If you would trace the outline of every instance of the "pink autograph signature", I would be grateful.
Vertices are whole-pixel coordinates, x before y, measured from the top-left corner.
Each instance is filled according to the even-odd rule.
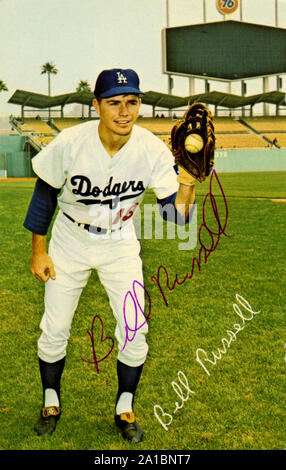
[[[128,341],[130,342],[134,340],[137,331],[145,325],[147,321],[151,319],[150,315],[151,313],[151,298],[146,288],[142,284],[135,280],[133,283],[133,293],[130,291],[127,292],[125,296],[123,308],[123,312],[125,324],[125,334],[126,332],[124,347],[120,350],[122,351],[124,350]],[[129,296],[133,303],[134,307],[135,325],[134,329],[129,327],[126,315],[126,303]],[[136,285],[140,286],[144,291],[147,295],[149,304],[147,317],[138,299],[136,291]],[[145,320],[138,326],[138,312],[137,305],[144,316]],[[129,331],[134,333],[133,334],[130,339],[129,335]]]

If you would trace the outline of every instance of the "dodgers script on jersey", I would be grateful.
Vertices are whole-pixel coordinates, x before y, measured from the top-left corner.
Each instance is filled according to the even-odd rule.
[[[106,151],[100,139],[98,132],[99,120],[93,120],[64,130],[46,147],[33,158],[32,163],[35,173],[42,179],[52,186],[58,188],[64,187],[58,201],[59,207],[77,222],[114,230],[124,225],[132,223],[132,216],[142,200],[146,189],[153,189],[157,198],[162,199],[178,191],[178,184],[174,167],[174,159],[168,147],[148,130],[136,125],[133,128],[131,136],[127,143],[112,157]]]

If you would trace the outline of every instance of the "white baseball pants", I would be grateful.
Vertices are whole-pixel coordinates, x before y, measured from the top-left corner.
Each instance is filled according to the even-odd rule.
[[[83,289],[87,283],[93,269],[97,270],[99,278],[108,295],[111,308],[117,322],[115,336],[118,342],[118,360],[132,367],[136,367],[145,362],[148,350],[145,336],[148,330],[147,322],[134,334],[129,332],[129,338],[133,337],[133,341],[126,341],[126,330],[123,309],[124,299],[128,291],[132,291],[133,280],[137,281],[143,285],[142,262],[140,256],[140,244],[136,237],[134,228],[132,224],[121,230],[118,237],[90,233],[69,220],[59,211],[52,230],[52,235],[49,246],[49,254],[54,264],[56,273],[56,279],[47,281],[45,287],[45,310],[40,325],[42,332],[38,342],[38,354],[41,359],[50,363],[56,362],[65,356],[73,318]],[[127,301],[125,310],[126,318],[130,328],[135,330],[135,310],[133,301]],[[141,307],[144,312],[144,289],[137,289],[136,294]],[[145,322],[145,317],[138,306],[137,310],[138,320],[137,327]],[[98,312],[95,305],[95,312],[104,320],[106,313]],[[126,342],[125,349],[121,350]]]

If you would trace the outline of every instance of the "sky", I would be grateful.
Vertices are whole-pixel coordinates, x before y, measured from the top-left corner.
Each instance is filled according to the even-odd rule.
[[[20,89],[47,94],[47,75],[41,75],[41,65],[48,61],[53,62],[58,70],[58,75],[52,77],[52,95],[73,92],[80,80],[87,80],[93,89],[96,77],[102,69],[115,67],[135,69],[139,75],[142,91],[152,90],[166,93],[168,89],[167,75],[162,73],[162,54],[161,33],[167,22],[166,8],[167,0],[0,0],[0,79],[5,82],[9,91],[0,93],[0,116],[4,114],[20,114],[19,106],[6,103],[16,89]],[[203,23],[203,0],[169,0],[169,26],[177,26]],[[243,21],[271,26],[275,26],[275,0],[243,0]],[[174,86],[173,93],[180,96],[188,96],[189,84],[187,77],[174,77]],[[216,0],[206,0],[206,22],[223,20],[223,16],[216,10]],[[286,0],[278,0],[279,27],[286,28]],[[262,92],[262,80],[249,80],[248,95]],[[211,90],[228,91],[227,84],[220,82],[211,82]],[[195,92],[203,91],[203,80],[195,79]],[[240,94],[240,84],[234,83],[232,87],[232,93]],[[270,91],[276,89],[276,81],[274,76],[270,81]],[[233,15],[232,19],[240,20],[239,11]],[[286,87],[286,78],[283,77],[283,91]]]

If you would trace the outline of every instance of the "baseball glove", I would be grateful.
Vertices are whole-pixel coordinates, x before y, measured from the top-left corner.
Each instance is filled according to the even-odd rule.
[[[210,173],[214,165],[215,135],[212,115],[208,108],[203,104],[199,103],[195,103],[189,106],[182,119],[173,126],[171,133],[171,148],[175,159],[175,163],[183,168],[199,182],[203,182]],[[185,148],[185,139],[191,134],[199,134],[203,140],[203,146],[201,150],[196,153],[192,153]]]

